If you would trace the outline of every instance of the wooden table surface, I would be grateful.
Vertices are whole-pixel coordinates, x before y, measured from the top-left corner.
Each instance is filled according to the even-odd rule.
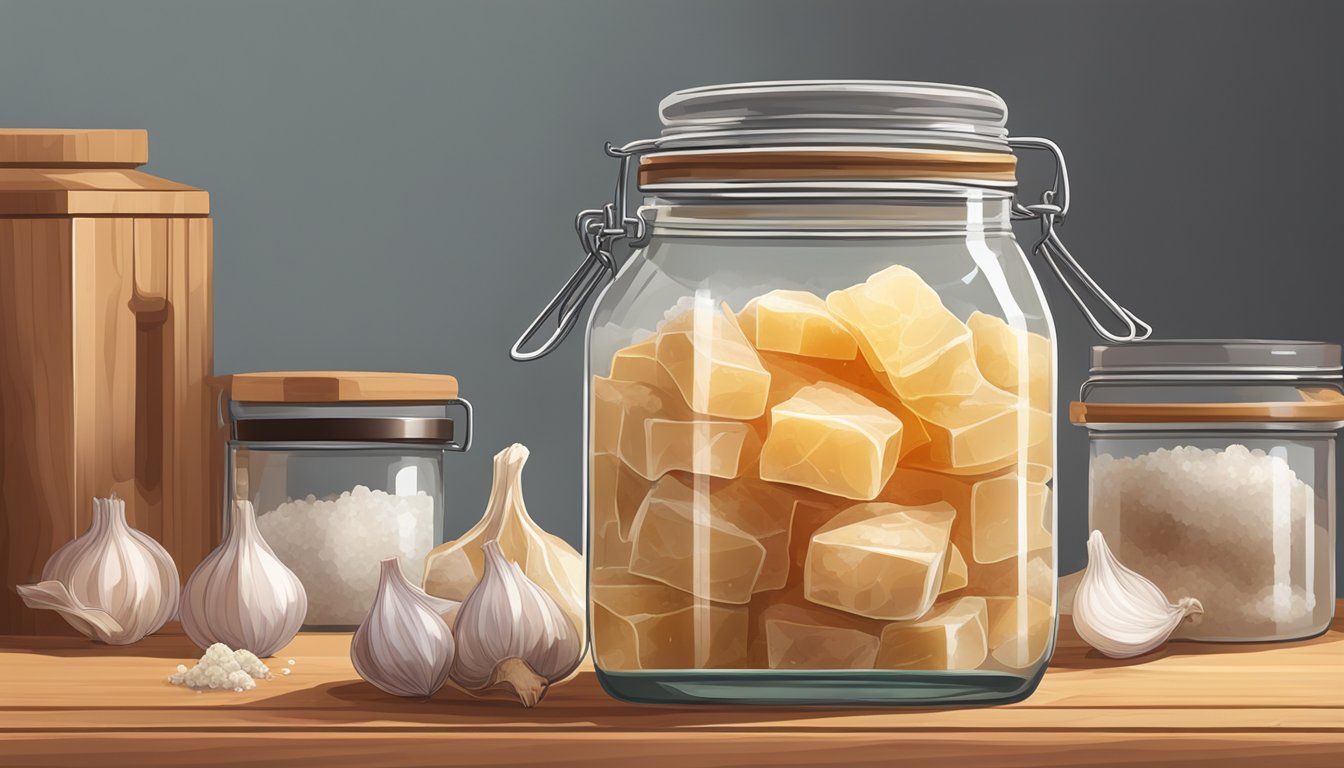
[[[1242,645],[1176,643],[1137,661],[1115,661],[1100,656],[1079,641],[1065,617],[1056,656],[1038,691],[1024,703],[997,707],[909,710],[642,706],[608,699],[588,669],[530,711],[504,702],[475,700],[447,687],[429,702],[388,697],[357,678],[347,658],[349,635],[303,634],[273,661],[297,660],[291,675],[260,682],[254,691],[193,693],[165,682],[175,666],[199,655],[182,634],[160,634],[132,647],[113,648],[70,638],[0,638],[0,765],[319,765],[590,765],[603,761],[659,765],[745,765],[804,766],[937,761],[946,766],[1149,765],[1344,766],[1344,618],[1319,638],[1293,643]]]

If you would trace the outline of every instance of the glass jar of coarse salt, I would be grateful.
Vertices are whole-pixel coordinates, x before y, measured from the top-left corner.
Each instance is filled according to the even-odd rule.
[[[471,405],[459,395],[457,379],[448,375],[371,372],[259,372],[222,377],[220,398],[228,400],[228,444],[225,510],[235,501],[250,501],[256,511],[258,528],[269,546],[304,584],[309,604],[304,626],[308,630],[347,630],[363,622],[377,591],[380,560],[397,556],[406,575],[418,581],[426,554],[447,536],[455,537],[466,531],[473,519],[448,514],[445,491],[448,457],[469,447],[472,422]]]
[[[1091,375],[1070,410],[1071,421],[1088,429],[1091,448],[1089,493],[1090,528],[1101,531],[1121,562],[1156,583],[1171,600],[1189,596],[1201,600],[1205,614],[1177,629],[1176,637],[1208,641],[1255,641],[1296,639],[1317,635],[1330,625],[1334,604],[1335,445],[1344,417],[1340,345],[1313,342],[1232,340],[1228,341],[1166,341],[1093,347]]]

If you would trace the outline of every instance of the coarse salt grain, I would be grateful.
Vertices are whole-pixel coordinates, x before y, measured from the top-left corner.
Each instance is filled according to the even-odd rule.
[[[398,556],[406,573],[418,573],[433,543],[434,499],[421,491],[413,495],[397,495],[359,485],[333,499],[319,499],[312,495],[301,499],[289,500],[257,518],[258,528],[274,552],[303,582],[308,598],[307,625],[352,626],[360,624],[367,614],[377,590],[380,560]]]
[[[256,688],[255,680],[267,677],[270,669],[254,654],[243,649],[235,651],[222,643],[215,643],[209,647],[196,665],[189,670],[184,664],[177,665],[175,673],[168,678],[169,683],[186,687],[201,692],[206,689],[232,688],[239,692]]]
[[[1199,599],[1206,611],[1199,621],[1176,632],[1204,637],[1266,636],[1288,630],[1296,623],[1310,623],[1317,598],[1291,570],[1307,558],[1308,525],[1313,525],[1315,491],[1298,477],[1284,458],[1233,444],[1222,451],[1186,446],[1159,449],[1133,458],[1098,455],[1091,469],[1092,524],[1104,532],[1120,560],[1155,583],[1171,598],[1189,596]],[[1317,531],[1313,539],[1324,540],[1324,531]]]

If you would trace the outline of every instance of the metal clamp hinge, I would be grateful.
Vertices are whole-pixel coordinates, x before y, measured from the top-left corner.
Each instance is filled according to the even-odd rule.
[[[541,358],[556,349],[574,327],[583,308],[597,289],[610,281],[616,275],[617,267],[611,250],[617,241],[624,240],[633,248],[641,247],[648,239],[648,222],[637,212],[631,216],[628,207],[627,181],[632,160],[655,145],[655,140],[640,140],[617,148],[610,141],[605,144],[606,155],[621,160],[613,200],[601,208],[583,210],[575,217],[575,229],[585,254],[584,261],[516,341],[509,352],[514,361],[529,361]],[[551,316],[555,316],[555,326],[550,336],[536,350],[526,351],[522,349],[542,328]]]
[[[1097,334],[1110,342],[1127,342],[1143,340],[1151,336],[1153,328],[1131,311],[1118,303],[1101,287],[1072,256],[1059,237],[1055,227],[1064,222],[1069,209],[1071,198],[1067,168],[1063,154],[1058,145],[1049,139],[1034,137],[1015,137],[1007,141],[1015,149],[1047,150],[1054,158],[1055,168],[1054,180],[1051,187],[1043,192],[1039,203],[1026,206],[1014,200],[1012,216],[1016,220],[1038,219],[1041,224],[1041,236],[1032,248],[1032,252],[1041,257],[1068,291]],[[1123,332],[1115,333],[1106,328],[1084,300],[1066,272],[1071,275],[1126,326]]]

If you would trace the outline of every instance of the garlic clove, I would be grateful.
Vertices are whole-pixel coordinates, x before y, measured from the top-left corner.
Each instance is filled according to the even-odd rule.
[[[1128,658],[1144,654],[1162,645],[1187,616],[1203,613],[1202,604],[1196,599],[1186,596],[1173,605],[1155,584],[1122,564],[1114,556],[1100,531],[1093,531],[1088,541],[1089,559],[1073,600],[1073,623],[1080,637],[1103,654],[1115,658]]]
[[[501,694],[530,707],[538,703],[552,684],[570,675],[577,667],[582,655],[583,637],[555,599],[529,578],[518,564],[505,560],[498,542],[488,541],[483,545],[484,573],[460,608],[454,630],[458,653],[450,675],[459,686],[478,695]]]
[[[378,590],[369,613],[352,638],[351,660],[360,677],[387,693],[407,697],[430,697],[447,681],[455,655],[455,642],[449,626],[441,614],[445,601],[428,596],[404,578],[396,557],[382,560]]]
[[[158,542],[130,526],[126,518],[124,501],[114,495],[110,498],[94,498],[91,525],[87,531],[59,548],[44,566],[41,584],[17,587],[28,607],[56,610],[81,634],[114,645],[131,644],[160,629],[176,612],[181,590],[177,569],[170,555]]]
[[[269,657],[290,642],[303,623],[307,608],[306,593],[302,583],[275,555],[258,530],[252,502],[240,500],[233,502],[227,538],[193,572],[184,589],[179,613],[183,629],[191,640],[203,650],[216,643],[250,651],[259,657]]]
[[[22,585],[15,587],[28,608],[54,610],[60,613],[70,625],[86,636],[110,643],[112,638],[121,634],[123,628],[110,614],[103,610],[86,606],[71,594],[61,581],[51,580],[32,585]]]
[[[524,504],[521,479],[522,470],[529,456],[528,448],[515,443],[494,456],[494,476],[487,508],[480,521],[461,537],[434,548],[426,558],[423,587],[428,594],[463,601],[482,578],[485,560],[481,547],[486,541],[497,540],[504,557],[519,564],[527,578],[542,588],[556,601],[572,623],[581,630],[584,626],[586,585],[583,557],[564,540],[545,531],[531,519]]]

